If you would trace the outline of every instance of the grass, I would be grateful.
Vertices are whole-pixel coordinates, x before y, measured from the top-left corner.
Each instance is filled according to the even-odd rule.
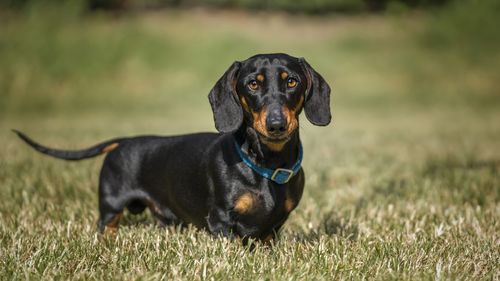
[[[498,60],[493,59],[473,65],[452,50],[445,54],[428,47],[420,37],[429,22],[426,15],[390,18],[382,16],[313,18],[272,14],[192,10],[148,13],[118,17],[106,15],[66,15],[49,11],[41,13],[5,14],[0,31],[0,256],[0,278],[6,280],[19,279],[211,279],[258,280],[306,279],[500,279],[500,239],[500,98],[496,89]],[[314,127],[301,118],[301,133],[305,152],[306,190],[302,201],[285,225],[280,239],[270,248],[258,246],[251,251],[237,243],[214,237],[196,229],[156,228],[149,213],[136,217],[128,215],[116,239],[102,238],[96,233],[98,172],[102,158],[73,163],[46,158],[30,150],[10,133],[9,128],[21,129],[43,143],[65,148],[83,147],[114,136],[145,134],[175,134],[214,130],[207,98],[208,91],[232,61],[248,57],[256,53],[278,51],[304,57],[332,84],[334,124],[325,128]]]

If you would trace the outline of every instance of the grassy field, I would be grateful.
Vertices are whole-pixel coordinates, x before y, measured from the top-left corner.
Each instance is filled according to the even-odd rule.
[[[275,14],[194,10],[144,13],[121,16],[99,14],[83,15],[50,11],[1,14],[0,39],[0,279],[181,279],[189,280],[378,279],[500,279],[500,135],[499,56],[471,57],[459,50],[429,48],[426,30],[432,21],[426,14],[412,14],[402,17],[370,16],[334,16],[319,18]],[[332,84],[333,125],[325,128],[314,127],[301,118],[301,133],[305,153],[306,191],[298,208],[285,225],[280,239],[270,249],[259,245],[252,251],[236,243],[216,238],[195,229],[157,228],[149,214],[134,217],[128,214],[116,239],[101,238],[96,232],[98,174],[102,158],[75,163],[59,161],[34,153],[9,131],[16,127],[45,144],[63,148],[81,148],[111,137],[142,134],[175,134],[215,130],[206,94],[233,60],[269,52],[284,52],[304,57]]]

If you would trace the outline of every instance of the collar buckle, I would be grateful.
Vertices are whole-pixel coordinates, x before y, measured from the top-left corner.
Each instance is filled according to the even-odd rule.
[[[295,174],[293,170],[282,168],[277,168],[274,172],[272,176],[271,175],[271,180],[281,184],[287,183],[294,175]]]

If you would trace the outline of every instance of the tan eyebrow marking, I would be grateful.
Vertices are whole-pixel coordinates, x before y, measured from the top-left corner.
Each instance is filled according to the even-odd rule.
[[[283,80],[287,78],[288,78],[289,74],[286,72],[282,72],[280,75],[280,76]]]
[[[258,74],[256,77],[257,80],[261,82],[264,81],[265,78],[263,74]]]

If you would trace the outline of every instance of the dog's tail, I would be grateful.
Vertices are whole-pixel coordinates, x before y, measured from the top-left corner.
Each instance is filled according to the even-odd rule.
[[[27,136],[21,132],[16,130],[11,130],[15,133],[25,142],[39,152],[57,158],[67,160],[80,160],[89,158],[105,153],[109,152],[117,148],[119,144],[122,139],[114,139],[97,144],[89,148],[81,150],[68,150],[54,149],[46,147],[34,141]]]

